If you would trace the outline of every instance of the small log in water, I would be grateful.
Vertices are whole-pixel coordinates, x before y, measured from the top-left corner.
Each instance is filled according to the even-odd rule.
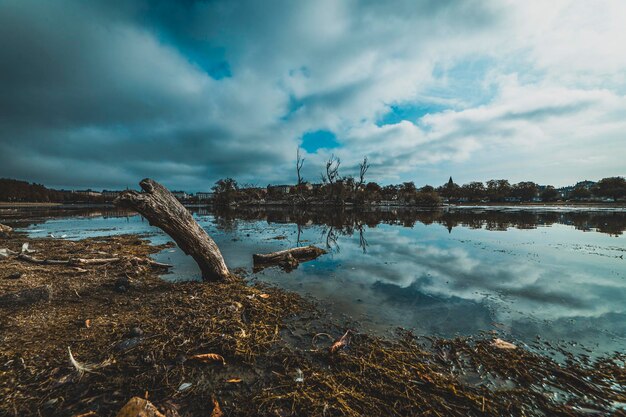
[[[190,212],[162,185],[151,179],[144,179],[140,183],[143,192],[125,191],[113,202],[118,206],[132,209],[138,212],[146,218],[150,224],[158,227],[168,234],[175,241],[185,254],[192,256],[200,268],[204,281],[230,281],[236,278],[229,271],[218,247],[208,234],[193,218]]]
[[[315,246],[309,245],[311,246],[293,248],[266,254],[253,254],[254,267],[256,270],[271,266],[277,265],[289,270],[296,268],[299,264],[301,262],[312,260],[328,252]]]

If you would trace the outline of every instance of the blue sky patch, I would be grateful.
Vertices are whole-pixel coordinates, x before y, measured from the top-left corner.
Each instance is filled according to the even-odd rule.
[[[391,124],[396,124],[404,120],[414,123],[420,118],[427,114],[437,113],[447,108],[446,106],[433,104],[416,103],[418,104],[409,104],[395,105],[391,106],[389,112],[376,121],[376,125],[380,127],[381,126]]]
[[[309,132],[305,133],[302,137],[301,147],[309,153],[315,153],[319,149],[325,148],[328,149],[336,148],[340,146],[340,144],[337,140],[336,136],[333,132],[326,130],[316,130],[318,131]]]

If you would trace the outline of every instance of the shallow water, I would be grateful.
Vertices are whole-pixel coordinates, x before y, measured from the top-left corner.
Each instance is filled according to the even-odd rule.
[[[252,254],[311,244],[327,248],[330,253],[287,273],[273,267],[255,274],[255,278],[314,297],[333,314],[349,316],[357,320],[360,329],[383,334],[398,326],[415,329],[418,334],[443,336],[468,335],[494,330],[507,337],[530,344],[537,339],[590,349],[592,355],[626,350],[626,248],[626,212],[622,210],[520,209],[469,208],[435,212],[385,211],[361,214],[346,212],[292,212],[280,210],[263,210],[215,214],[200,210],[195,215],[200,224],[215,238],[231,268],[242,267],[252,271]],[[12,222],[21,224],[33,237],[52,236],[70,239],[125,233],[150,233],[154,243],[161,243],[170,239],[137,215],[123,212],[66,212],[49,210],[44,213],[13,213]],[[168,280],[199,279],[199,272],[194,262],[177,249],[170,249],[156,256],[158,260],[175,264],[172,273],[165,276]]]

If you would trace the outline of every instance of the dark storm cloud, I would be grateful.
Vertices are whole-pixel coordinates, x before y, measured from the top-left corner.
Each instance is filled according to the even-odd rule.
[[[344,62],[357,58],[372,41],[385,42],[389,35],[388,23],[393,22],[406,26],[411,23],[410,16],[432,23],[418,30],[426,34],[438,19],[463,16],[464,26],[481,25],[488,17],[471,3],[447,1],[399,2],[393,7],[382,7],[376,2],[329,3],[321,6],[293,2],[213,1],[49,2],[16,0],[0,4],[0,176],[18,177],[54,185],[124,186],[150,174],[172,186],[197,188],[226,175],[268,179],[284,178],[293,150],[304,131],[331,124],[327,118],[361,118],[360,109],[352,109],[372,84],[372,73],[356,81],[335,79]],[[315,62],[316,87],[300,91],[290,84],[292,70],[305,67]],[[295,96],[300,103],[299,117],[290,124],[281,124]]]
[[[30,179],[57,185],[126,185],[148,175],[163,179],[167,184],[209,188],[206,181],[220,175],[254,174],[260,170],[259,160],[272,164],[283,160],[280,150],[263,144],[265,132],[241,128],[249,118],[258,128],[260,124],[243,112],[249,111],[245,95],[236,98],[237,86],[221,84],[184,56],[174,46],[158,41],[158,28],[138,26],[143,8],[141,2],[121,10],[114,5],[74,2],[53,3],[18,1],[0,5],[0,92],[0,175]]]

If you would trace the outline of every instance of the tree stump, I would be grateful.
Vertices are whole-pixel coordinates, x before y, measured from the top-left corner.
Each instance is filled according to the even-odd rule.
[[[208,234],[193,218],[190,212],[162,185],[151,179],[144,179],[140,183],[143,192],[125,191],[113,202],[118,206],[133,209],[146,218],[150,224],[158,227],[168,234],[175,241],[185,254],[192,256],[200,268],[203,280],[208,281],[231,281],[236,279],[229,271],[218,247]]]

